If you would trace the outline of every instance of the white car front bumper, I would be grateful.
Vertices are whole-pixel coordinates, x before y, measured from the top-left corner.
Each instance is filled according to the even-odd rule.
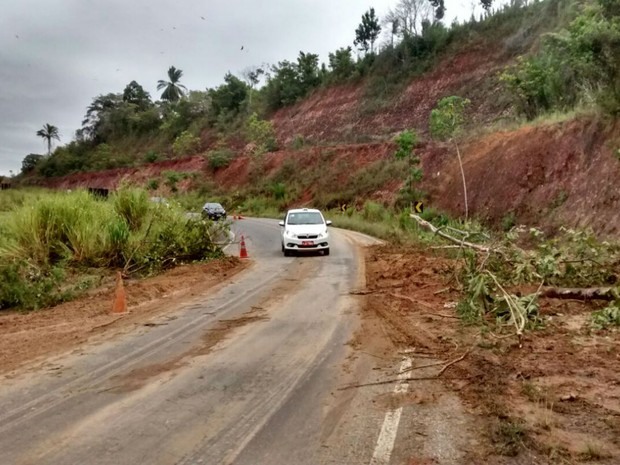
[[[329,247],[329,235],[321,238],[316,237],[300,238],[295,238],[284,236],[283,239],[283,245],[285,250],[294,251],[312,251],[328,249]]]

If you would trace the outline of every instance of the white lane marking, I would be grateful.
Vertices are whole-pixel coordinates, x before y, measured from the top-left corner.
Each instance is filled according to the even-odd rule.
[[[403,408],[404,407],[400,407],[394,410],[391,410],[386,413],[382,428],[371,460],[369,465],[388,465],[390,460],[394,445]],[[404,357],[400,367],[398,378],[402,380],[408,376],[407,370],[412,367],[412,360],[408,357]],[[394,394],[406,393],[409,385],[406,381],[399,381],[394,388]]]

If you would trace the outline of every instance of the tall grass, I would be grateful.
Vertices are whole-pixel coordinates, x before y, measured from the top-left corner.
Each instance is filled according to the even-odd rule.
[[[108,200],[97,200],[84,191],[65,193],[47,193],[4,214],[0,222],[0,280],[4,283],[0,288],[0,309],[11,306],[32,308],[49,303],[50,286],[56,289],[59,300],[61,283],[66,273],[90,267],[103,269],[121,267],[126,271],[144,274],[154,273],[182,262],[200,260],[218,255],[221,251],[216,245],[221,226],[205,220],[188,218],[183,209],[175,205],[157,204],[149,201],[146,192],[140,189],[122,188]],[[41,295],[42,285],[46,290],[46,296]]]

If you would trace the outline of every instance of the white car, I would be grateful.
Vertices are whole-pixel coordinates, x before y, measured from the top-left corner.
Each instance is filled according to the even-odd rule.
[[[333,223],[330,221],[326,221],[319,210],[303,208],[304,209],[293,209],[288,211],[284,221],[280,221],[282,242],[282,251],[286,257],[294,252],[313,251],[323,251],[323,255],[329,255],[329,236],[328,227]]]

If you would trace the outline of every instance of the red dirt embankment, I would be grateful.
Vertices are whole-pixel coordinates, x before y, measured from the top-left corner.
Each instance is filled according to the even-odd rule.
[[[200,156],[197,156],[188,158],[175,160],[167,160],[137,167],[127,168],[120,168],[105,170],[97,172],[85,172],[77,173],[47,180],[43,183],[47,187],[61,189],[69,189],[82,187],[86,187],[114,189],[124,181],[141,184],[146,184],[148,180],[159,177],[164,171],[187,172],[192,172],[201,171],[206,165],[206,160]]]
[[[570,122],[538,126],[532,126],[480,136],[465,143],[461,147],[468,190],[470,214],[498,224],[510,215],[518,223],[553,228],[562,225],[569,227],[590,227],[603,235],[617,234],[620,230],[620,191],[616,185],[620,175],[620,161],[613,154],[620,145],[620,124],[608,128],[601,123],[588,120],[575,120]],[[348,179],[375,162],[392,158],[393,146],[389,143],[311,147],[300,151],[284,150],[264,155],[265,173],[261,180],[270,178],[288,161],[295,161],[295,167],[307,176],[332,176],[336,180],[328,185],[329,192],[337,194]],[[202,157],[157,163],[138,168],[109,170],[97,173],[82,173],[52,180],[49,185],[56,188],[101,187],[114,188],[126,178],[142,184],[161,175],[166,170],[197,172],[205,179],[210,179],[225,190],[236,190],[249,184],[252,165],[249,157],[239,156],[227,167],[211,173]],[[448,144],[422,143],[418,149],[425,177],[421,187],[428,193],[427,205],[457,215],[464,213],[461,176],[454,147]],[[395,194],[400,187],[400,182],[391,182],[381,190],[380,198],[387,199],[384,191],[388,190]],[[310,202],[315,190],[302,193],[304,202]]]
[[[449,95],[458,95],[472,99],[470,111],[476,122],[488,121],[497,115],[498,111],[494,76],[511,60],[501,47],[490,47],[486,44],[469,48],[465,51],[445,58],[436,65],[433,70],[414,80],[399,94],[388,99],[375,108],[368,108],[369,98],[365,96],[366,91],[362,85],[345,85],[322,89],[297,104],[279,110],[272,118],[279,139],[287,145],[298,134],[311,141],[329,141],[358,140],[359,135],[369,138],[388,135],[409,128],[426,131],[430,113],[440,99]]]
[[[473,140],[461,147],[467,184],[470,213],[497,223],[510,214],[514,214],[515,220],[522,223],[547,227],[590,227],[604,235],[617,234],[620,229],[620,190],[617,183],[620,178],[620,160],[613,154],[620,146],[620,124],[616,123],[613,127],[605,127],[602,123],[585,120],[577,120],[553,125],[523,127],[517,130],[495,133]],[[454,148],[447,146],[449,157],[428,160],[426,185],[432,197],[433,205],[457,214],[464,212],[461,176]]]

